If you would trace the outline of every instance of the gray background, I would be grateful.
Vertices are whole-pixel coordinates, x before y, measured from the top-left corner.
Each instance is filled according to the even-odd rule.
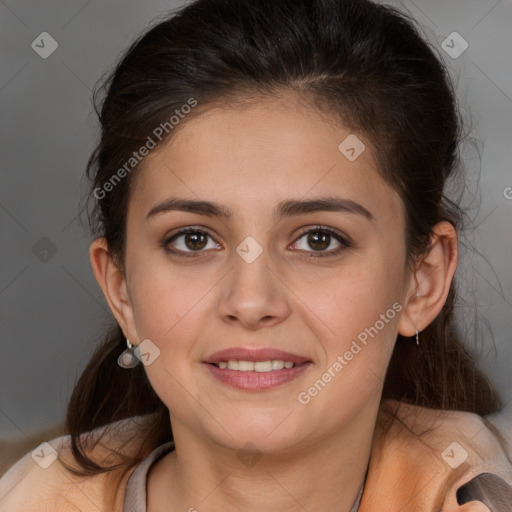
[[[99,78],[149,22],[179,4],[169,1],[69,0],[65,2],[42,0],[0,0],[0,223],[1,227],[0,302],[0,440],[18,439],[61,421],[74,383],[111,317],[92,272],[88,257],[89,237],[77,219],[79,200],[87,190],[81,176],[97,135],[97,124],[92,109],[92,88]],[[506,187],[511,187],[512,135],[512,31],[512,2],[508,0],[407,0],[396,4],[415,17],[450,67],[465,118],[472,123],[471,135],[478,143],[466,145],[464,151],[469,181],[464,200],[474,224],[461,241],[461,263],[457,274],[462,298],[458,311],[461,326],[468,331],[468,340],[508,405],[495,421],[512,434],[512,340],[512,276],[510,258],[512,251],[511,220],[512,200],[505,197]],[[467,50],[457,59],[450,58],[441,48],[442,41],[455,30],[470,44]],[[45,30],[58,42],[58,48],[47,60],[40,57],[30,45]],[[480,318],[475,325],[475,304]]]

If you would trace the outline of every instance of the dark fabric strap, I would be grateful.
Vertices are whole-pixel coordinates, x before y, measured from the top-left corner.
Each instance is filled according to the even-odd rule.
[[[500,477],[492,473],[481,473],[463,485],[459,487],[456,493],[457,503],[460,505],[473,501],[480,501],[485,505],[493,512],[512,512],[512,487]]]

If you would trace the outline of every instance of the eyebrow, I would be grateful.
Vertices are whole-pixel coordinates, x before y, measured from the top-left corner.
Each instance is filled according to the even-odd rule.
[[[348,199],[336,197],[326,197],[309,200],[286,200],[278,203],[273,215],[274,222],[277,222],[284,218],[294,216],[325,211],[348,213],[360,215],[371,221],[375,218],[367,209],[357,202]],[[195,200],[171,197],[153,206],[146,216],[146,222],[152,218],[171,211],[184,211],[210,217],[215,217],[227,220],[234,216],[234,212],[229,207],[214,202],[199,200]]]

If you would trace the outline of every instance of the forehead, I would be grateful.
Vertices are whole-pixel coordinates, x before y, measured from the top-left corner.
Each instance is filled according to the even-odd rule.
[[[291,95],[240,104],[227,104],[208,109],[184,122],[167,142],[158,147],[143,160],[130,207],[146,212],[156,203],[172,195],[198,199],[212,200],[231,205],[234,211],[254,214],[254,207],[265,208],[291,197],[296,198],[335,195],[370,205],[375,210],[384,210],[395,216],[401,214],[401,201],[398,195],[380,176],[372,145],[364,136],[351,133],[349,129],[334,123],[323,114]]]

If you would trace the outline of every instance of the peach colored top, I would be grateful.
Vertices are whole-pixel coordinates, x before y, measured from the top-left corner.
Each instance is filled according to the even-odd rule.
[[[396,411],[401,421],[393,421],[388,429],[384,429],[380,411],[372,443],[370,460],[364,484],[354,505],[353,512],[435,512],[480,511],[483,503],[493,512],[512,512],[512,447],[501,443],[483,418],[475,414],[458,411],[437,411],[401,403]],[[141,430],[140,416],[115,422],[120,428],[105,436],[90,454],[98,462],[112,463],[106,457],[112,450],[141,455],[143,460],[129,471],[115,471],[83,478],[72,476],[59,461],[74,465],[69,446],[69,436],[62,436],[47,442],[44,451],[54,451],[59,457],[45,469],[33,455],[41,451],[40,447],[24,456],[0,478],[0,512],[69,512],[74,509],[83,512],[146,512],[146,490],[148,471],[157,460],[173,449],[172,440],[155,448],[145,446],[141,452],[139,442],[133,434]]]
[[[159,446],[144,459],[135,469],[132,473],[127,483],[124,500],[123,508],[123,512],[146,512],[146,507],[147,503],[146,492],[147,477],[150,467],[162,457],[174,449],[174,442],[171,441]],[[362,498],[366,477],[354,504],[350,512],[357,512]]]

